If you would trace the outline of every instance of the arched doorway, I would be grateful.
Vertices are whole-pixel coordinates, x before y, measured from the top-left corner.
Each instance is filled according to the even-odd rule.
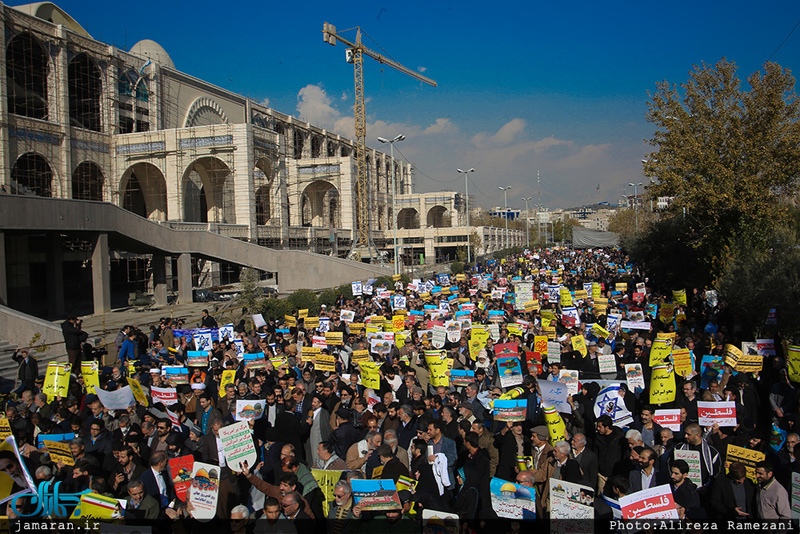
[[[96,163],[86,161],[80,164],[73,173],[72,180],[72,198],[80,200],[90,200],[103,201],[103,186],[104,178],[101,169]]]
[[[121,207],[131,212],[151,220],[167,220],[167,210],[166,185],[164,177],[160,170],[152,164],[142,162],[129,167],[123,174],[120,184]]]
[[[234,178],[228,166],[218,158],[212,157],[203,157],[191,163],[185,172],[182,184],[183,212],[183,220],[187,222],[198,222],[235,223],[235,211]]]
[[[428,211],[427,218],[427,226],[436,228],[449,227],[451,226],[450,216],[444,206],[439,205],[433,207]]]
[[[47,119],[48,114],[47,91],[47,80],[49,68],[49,61],[47,52],[40,42],[29,33],[25,32],[14,37],[8,45],[6,54],[7,64],[8,107],[10,113],[40,119]]]
[[[45,158],[32,152],[21,155],[15,163],[11,173],[11,194],[32,195],[44,197],[53,197],[52,191],[53,185],[52,181],[53,174],[51,169]]]
[[[98,131],[102,131],[101,108],[100,100],[102,91],[101,73],[94,60],[84,53],[80,53],[71,60],[68,67],[69,91],[69,101],[70,121],[72,126]]]
[[[335,186],[323,180],[317,180],[306,187],[302,195],[302,225],[308,227],[340,228],[339,200],[339,193]]]
[[[399,211],[397,223],[399,229],[418,229],[420,226],[420,220],[418,211],[413,208],[404,208]]]

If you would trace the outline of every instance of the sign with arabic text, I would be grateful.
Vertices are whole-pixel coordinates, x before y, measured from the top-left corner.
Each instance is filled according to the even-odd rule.
[[[678,514],[670,486],[671,485],[665,484],[620,497],[620,504],[622,511],[622,518],[627,519],[679,519]]]

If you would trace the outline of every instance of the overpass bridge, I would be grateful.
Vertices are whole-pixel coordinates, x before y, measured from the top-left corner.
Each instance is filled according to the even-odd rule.
[[[192,257],[258,269],[276,274],[280,292],[290,292],[301,288],[318,289],[332,287],[353,281],[392,274],[391,266],[361,263],[303,251],[271,249],[205,230],[172,228],[172,223],[159,223],[145,219],[118,206],[105,202],[9,195],[0,195],[0,304],[8,304],[8,263],[15,251],[6,246],[7,237],[17,234],[43,234],[56,237],[65,235],[92,243],[91,262],[94,314],[105,313],[111,310],[110,251],[152,255],[156,304],[167,304],[166,257],[177,257],[178,303],[192,302]],[[46,252],[48,294],[53,287],[56,301],[51,309],[63,309],[64,274],[60,266],[60,246],[50,246]]]

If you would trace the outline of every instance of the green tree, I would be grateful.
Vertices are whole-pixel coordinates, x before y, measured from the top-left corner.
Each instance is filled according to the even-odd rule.
[[[308,309],[310,317],[318,315],[319,309],[319,304],[317,296],[314,292],[308,289],[301,289],[292,293],[287,297],[287,301],[293,313],[301,309]]]
[[[623,240],[631,236],[636,233],[637,223],[639,232],[647,232],[651,224],[655,219],[654,213],[648,210],[640,209],[637,214],[635,209],[620,209],[609,219],[608,230],[619,234]]]
[[[657,180],[649,189],[649,195],[674,197],[670,211],[685,218],[688,243],[707,269],[712,279],[717,279],[736,252],[737,239],[744,238],[753,247],[764,248],[772,232],[786,221],[787,215],[783,200],[796,194],[800,163],[800,109],[794,89],[795,81],[789,71],[769,62],[748,78],[748,89],[744,89],[737,75],[735,64],[723,58],[715,65],[695,66],[688,81],[678,87],[665,81],[659,84],[648,105],[647,119],[658,128],[649,143],[658,149],[644,162],[644,174]]]
[[[572,226],[581,226],[578,220],[571,218],[566,219],[563,219],[553,222],[553,236],[554,242],[559,243],[564,241],[568,242],[572,242]]]

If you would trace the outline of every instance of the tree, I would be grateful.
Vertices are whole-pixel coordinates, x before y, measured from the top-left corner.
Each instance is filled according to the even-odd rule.
[[[246,322],[249,326],[252,322],[251,315],[259,309],[261,305],[262,297],[259,288],[257,284],[258,280],[258,272],[252,268],[246,268],[242,270],[240,278],[241,286],[241,290],[237,298],[238,303],[242,308],[242,314],[246,316]]]
[[[647,232],[651,223],[656,219],[654,213],[648,210],[640,209],[637,214],[635,209],[620,209],[609,219],[608,230],[619,234],[623,240],[631,236],[636,233],[637,223],[639,232]]]
[[[666,196],[675,197],[669,211],[684,217],[690,247],[708,270],[712,279],[717,279],[736,252],[737,239],[744,238],[754,247],[764,248],[771,233],[785,222],[787,214],[783,200],[797,193],[797,179],[800,174],[800,109],[794,89],[795,81],[788,70],[769,62],[748,78],[749,90],[742,89],[735,64],[723,58],[715,65],[696,66],[689,79],[679,87],[662,81],[648,104],[647,119],[658,127],[649,144],[658,148],[644,163],[644,174],[657,180],[649,189],[650,197]]]
[[[553,224],[553,239],[556,244],[564,241],[572,242],[572,226],[581,226],[578,220],[571,218],[554,221]]]

